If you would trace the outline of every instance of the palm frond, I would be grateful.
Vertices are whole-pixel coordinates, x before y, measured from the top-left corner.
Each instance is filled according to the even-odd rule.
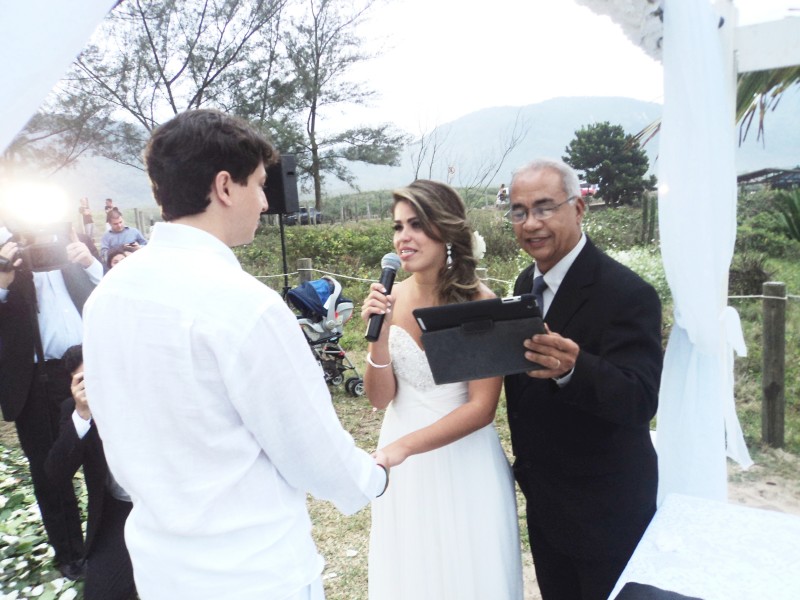
[[[739,75],[737,89],[736,112],[736,121],[740,126],[740,144],[744,141],[757,114],[758,122],[757,139],[763,139],[764,133],[764,123],[767,112],[776,108],[785,92],[794,85],[800,83],[800,66],[793,66],[784,68],[743,73]]]
[[[767,113],[777,107],[784,93],[794,85],[800,84],[800,66],[793,66],[784,68],[743,73],[739,75],[737,87],[736,110],[736,123],[740,124],[739,141],[740,145],[745,139],[757,114],[758,117],[758,128],[757,139],[763,140],[764,134],[764,124]],[[660,132],[661,120],[657,119],[633,136],[643,146],[655,137]]]
[[[778,192],[776,199],[778,203],[778,209],[785,223],[787,236],[795,240],[800,241],[800,189],[796,188],[790,191],[782,190]]]

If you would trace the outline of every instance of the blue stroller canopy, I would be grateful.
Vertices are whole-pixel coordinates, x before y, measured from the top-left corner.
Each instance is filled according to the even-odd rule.
[[[287,296],[292,305],[299,311],[304,318],[314,321],[327,317],[327,309],[325,305],[335,288],[334,283],[328,279],[323,278],[321,279],[305,282],[287,292]],[[334,299],[336,306],[343,302],[351,302],[350,300],[340,296]]]

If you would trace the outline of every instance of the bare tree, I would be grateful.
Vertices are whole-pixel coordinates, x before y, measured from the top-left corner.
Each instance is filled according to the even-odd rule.
[[[466,202],[483,197],[486,203],[487,191],[489,186],[501,170],[510,153],[524,140],[530,129],[530,124],[521,117],[521,110],[518,110],[515,116],[514,123],[505,129],[498,138],[498,144],[484,152],[480,159],[459,169],[458,174],[459,187]],[[447,163],[454,165],[460,162],[456,159],[451,159]]]
[[[446,144],[451,129],[435,126],[429,133],[421,132],[418,144],[412,145],[411,155],[412,165],[414,168],[414,179],[419,179],[422,171],[425,167],[428,173],[423,176],[431,180],[434,176],[434,168],[439,151]],[[418,147],[418,150],[414,151],[413,147]]]
[[[264,71],[252,70],[253,58],[264,58],[264,51],[277,36],[278,18],[287,0],[128,0],[121,3],[103,23],[93,43],[80,55],[62,86],[59,97],[63,103],[90,97],[112,110],[113,118],[103,125],[104,143],[93,145],[95,153],[127,165],[141,167],[140,153],[150,131],[163,121],[183,110],[208,106],[235,107],[243,101],[240,88],[243,79],[254,89],[269,89],[260,74],[273,75],[272,64]]]
[[[0,166],[8,175],[20,164],[36,164],[42,170],[51,174],[74,165],[82,155],[103,142],[100,132],[108,128],[110,124],[109,110],[91,98],[71,98],[69,102],[60,103],[57,110],[45,108],[36,113],[0,157]]]
[[[353,177],[345,161],[360,161],[372,164],[397,165],[401,149],[406,140],[405,134],[393,130],[392,126],[385,124],[373,127],[358,127],[331,134],[321,132],[320,123],[323,109],[339,105],[349,104],[364,105],[375,94],[358,83],[349,80],[345,77],[352,66],[373,57],[363,50],[363,42],[356,34],[376,0],[365,0],[346,9],[343,0],[306,0],[304,16],[292,21],[292,27],[284,34],[287,54],[299,87],[299,99],[303,109],[305,130],[304,151],[308,159],[304,167],[312,182],[316,207],[321,210],[322,186],[325,173],[329,173],[355,187]]]

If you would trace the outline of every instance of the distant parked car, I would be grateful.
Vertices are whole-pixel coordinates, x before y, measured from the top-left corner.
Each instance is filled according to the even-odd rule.
[[[596,195],[597,191],[597,185],[588,183],[583,181],[580,182],[581,194],[583,197]]]
[[[314,208],[309,209],[305,207],[301,207],[298,216],[298,220],[301,225],[307,225],[311,223],[318,224],[322,223],[322,213],[318,211]]]

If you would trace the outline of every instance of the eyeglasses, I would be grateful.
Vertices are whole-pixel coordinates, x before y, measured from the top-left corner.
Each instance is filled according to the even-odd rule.
[[[538,204],[529,209],[523,206],[517,206],[512,208],[505,214],[505,218],[514,224],[521,224],[526,222],[531,214],[538,220],[547,220],[554,216],[560,207],[577,199],[577,195],[569,198],[559,203],[549,202]]]

